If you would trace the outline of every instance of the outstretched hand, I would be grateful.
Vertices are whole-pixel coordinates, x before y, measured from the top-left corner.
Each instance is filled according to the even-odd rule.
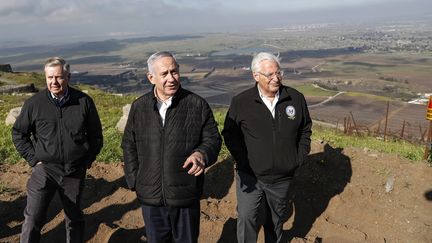
[[[188,174],[196,176],[198,176],[204,172],[205,166],[204,155],[199,152],[194,152],[188,157],[184,163],[183,168],[186,168],[192,164],[191,168],[189,169]]]

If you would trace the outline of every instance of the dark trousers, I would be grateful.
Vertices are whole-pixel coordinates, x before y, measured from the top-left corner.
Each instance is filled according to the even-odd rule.
[[[181,208],[173,207],[166,207],[142,206],[143,218],[144,218],[146,234],[148,243],[169,243],[173,242],[180,243],[195,243],[198,241],[200,220],[200,206],[198,201],[197,203],[190,207]]]
[[[239,243],[246,243],[256,242],[260,226],[264,226],[265,243],[276,242],[281,242],[283,234],[283,225],[287,220],[292,211],[289,194],[290,180],[269,184],[260,181],[248,174],[241,171],[237,171],[236,176],[236,191],[238,204],[237,207],[238,214],[237,227],[237,239]]]
[[[44,164],[40,164],[33,167],[31,176],[27,183],[27,204],[24,213],[25,218],[22,229],[20,242],[24,243],[31,242],[40,242],[41,232],[42,228],[46,222],[46,215],[48,207],[56,192],[58,192],[64,209],[65,215],[66,242],[84,242],[84,217],[80,205],[81,197],[84,186],[84,182],[86,170],[83,168],[68,176],[56,176],[51,173],[47,173]]]

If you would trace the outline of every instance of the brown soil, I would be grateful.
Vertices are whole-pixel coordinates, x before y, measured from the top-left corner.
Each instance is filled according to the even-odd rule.
[[[286,239],[297,242],[432,242],[432,168],[421,162],[414,163],[394,155],[383,154],[366,149],[350,148],[342,150],[315,141],[307,164],[299,170],[294,182],[292,202],[293,212],[289,220],[284,226]],[[118,164],[95,163],[88,173],[83,201],[86,215],[86,242],[145,242],[143,222],[139,205],[136,200],[135,194],[125,188],[122,165]],[[236,203],[232,161],[228,160],[219,162],[207,170],[205,191],[201,204],[201,227],[200,242],[235,242],[236,218]],[[0,165],[0,177],[3,188],[0,194],[0,242],[18,242],[25,204],[25,185],[31,171],[26,164]],[[63,214],[58,198],[55,198],[48,212],[48,222],[43,229],[42,242],[64,242]],[[388,178],[394,178],[394,186],[390,192],[386,192],[385,185]],[[263,234],[261,230],[258,241],[263,243]]]

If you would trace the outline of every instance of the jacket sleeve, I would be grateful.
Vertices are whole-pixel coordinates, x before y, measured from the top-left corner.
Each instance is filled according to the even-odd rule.
[[[126,181],[128,186],[130,190],[135,190],[136,181],[136,177],[138,172],[138,164],[139,166],[138,159],[137,148],[135,132],[134,118],[136,110],[136,103],[133,103],[130,110],[124,132],[121,146],[123,150],[124,164],[124,169]]]
[[[88,115],[86,120],[87,140],[89,143],[90,148],[88,156],[88,162],[87,167],[89,168],[93,162],[96,158],[103,146],[103,140],[102,127],[98,112],[94,103],[92,99],[89,97],[88,106]]]
[[[18,152],[28,163],[32,167],[39,161],[35,157],[35,152],[31,138],[32,134],[34,134],[34,122],[31,115],[31,110],[30,105],[26,102],[23,107],[17,119],[12,128],[12,139],[15,146]]]
[[[202,129],[201,138],[201,142],[197,148],[192,151],[196,151],[200,152],[204,155],[205,159],[206,167],[210,166],[216,162],[220,151],[221,147],[222,140],[218,130],[217,124],[214,118],[212,111],[207,102],[204,102],[202,111],[203,121],[204,121]]]
[[[298,149],[299,165],[302,165],[310,151],[311,146],[312,122],[308,109],[307,104],[303,95],[301,95],[302,108],[303,118],[301,123],[298,141]]]
[[[243,134],[241,129],[240,122],[238,118],[238,112],[239,112],[237,99],[234,97],[232,101],[229,109],[226,116],[223,129],[222,134],[224,138],[224,141],[227,147],[237,164],[237,169],[248,165],[247,149],[245,143]]]

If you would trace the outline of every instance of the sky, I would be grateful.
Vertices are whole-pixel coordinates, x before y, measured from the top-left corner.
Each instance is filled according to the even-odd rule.
[[[413,17],[432,16],[432,0],[261,0],[111,0],[0,0],[0,47],[18,43],[49,44],[60,42],[73,42],[82,40],[171,35],[216,32],[228,32],[289,26],[295,24],[359,22],[377,20],[398,20]]]

